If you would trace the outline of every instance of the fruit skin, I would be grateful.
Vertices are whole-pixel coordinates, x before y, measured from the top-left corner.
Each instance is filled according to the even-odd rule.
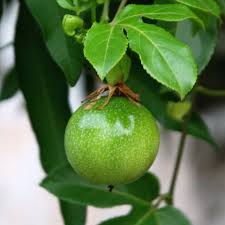
[[[159,132],[155,120],[150,112],[143,105],[137,105],[124,97],[112,97],[108,105],[100,110],[95,108],[104,103],[105,98],[101,98],[91,109],[84,109],[85,105],[83,105],[73,114],[68,123],[65,134],[65,147],[67,156],[70,163],[76,172],[87,180],[93,183],[98,184],[115,185],[129,183],[136,180],[144,174],[152,164],[157,154],[159,145]]]

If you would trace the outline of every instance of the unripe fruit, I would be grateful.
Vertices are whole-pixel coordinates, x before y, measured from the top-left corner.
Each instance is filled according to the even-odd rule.
[[[91,109],[85,109],[85,105],[82,105],[71,117],[67,126],[65,136],[65,146],[68,159],[75,171],[81,176],[92,183],[99,184],[113,185],[129,183],[136,180],[144,174],[152,164],[157,154],[159,145],[159,132],[155,120],[150,112],[144,106],[136,104],[124,97],[112,97],[108,105],[100,110],[96,108],[104,103],[105,98],[101,98]]]

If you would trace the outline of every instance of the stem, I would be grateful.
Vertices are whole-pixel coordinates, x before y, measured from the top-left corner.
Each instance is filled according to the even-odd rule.
[[[177,156],[173,172],[173,174],[169,190],[169,194],[171,198],[167,200],[168,204],[169,204],[173,205],[174,199],[174,193],[177,180],[178,174],[180,168],[182,157],[184,152],[184,148],[187,135],[186,131],[184,129],[183,132],[182,132],[179,145],[178,150]]]
[[[186,116],[186,117],[183,122],[182,127],[182,132],[178,148],[177,155],[173,172],[172,178],[169,189],[168,196],[170,196],[171,197],[167,199],[167,203],[171,205],[175,204],[174,203],[174,194],[177,181],[178,174],[179,172],[182,159],[182,158],[184,151],[185,144],[187,136],[187,129],[189,121],[190,121],[191,115],[192,114],[195,102],[195,96],[193,92],[192,101],[192,107]]]
[[[108,22],[109,18],[109,10],[110,0],[105,0],[104,4],[101,18],[101,22]]]
[[[168,196],[167,192],[166,194],[162,194],[160,195],[155,203],[155,204],[152,205],[152,209],[153,208],[157,209],[163,201],[167,201],[168,197]]]
[[[113,20],[114,22],[115,19],[121,11],[125,6],[127,4],[128,0],[122,0],[117,10]]]
[[[197,86],[195,89],[195,91],[208,96],[213,97],[225,97],[225,90],[214,90],[201,86]]]
[[[96,20],[96,4],[95,6],[91,8],[91,18],[93,24]]]

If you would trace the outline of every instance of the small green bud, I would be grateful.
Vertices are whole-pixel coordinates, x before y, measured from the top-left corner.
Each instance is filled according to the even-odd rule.
[[[189,101],[185,101],[183,102],[168,102],[167,107],[167,111],[170,117],[171,117],[176,120],[181,122],[183,120],[184,116],[186,116],[191,109],[192,105],[193,104]]]
[[[128,78],[129,74],[131,65],[131,61],[129,57],[125,54],[122,58],[111,70],[107,75],[106,78],[107,83],[113,86],[114,85],[118,84],[116,83],[125,82]]]
[[[66,14],[63,19],[62,24],[64,31],[68,36],[74,36],[76,32],[76,29],[82,28],[84,23],[84,22],[80,17],[72,15]]]

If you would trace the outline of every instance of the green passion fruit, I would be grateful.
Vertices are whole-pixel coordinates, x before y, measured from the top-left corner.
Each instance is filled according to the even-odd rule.
[[[145,107],[140,104],[135,104],[125,97],[112,97],[107,105],[99,111],[98,107],[105,103],[105,97],[101,97],[91,109],[86,109],[84,104],[72,115],[68,123],[65,134],[65,147],[68,160],[76,172],[90,182],[97,184],[116,185],[129,183],[134,181],[143,175],[152,164],[157,154],[159,146],[159,131],[156,122],[152,115]]]

